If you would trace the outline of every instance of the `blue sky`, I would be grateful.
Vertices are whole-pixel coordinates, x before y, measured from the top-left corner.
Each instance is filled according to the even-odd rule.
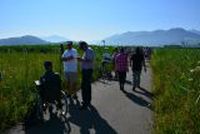
[[[186,29],[195,29],[200,30],[200,8],[199,10],[200,0],[0,0],[0,38],[25,35],[47,36],[52,35],[60,35],[75,40],[99,40],[114,34],[122,33],[128,31],[134,31],[147,30],[149,31],[159,29],[167,29],[175,27],[182,27]]]

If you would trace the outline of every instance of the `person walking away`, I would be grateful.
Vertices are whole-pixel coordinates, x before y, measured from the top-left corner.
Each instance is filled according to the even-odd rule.
[[[124,89],[124,85],[126,81],[126,73],[128,70],[128,55],[124,52],[124,48],[121,48],[119,54],[118,53],[115,59],[116,70],[117,72],[119,81],[120,89],[121,90],[123,91]]]
[[[79,44],[79,48],[84,51],[84,53],[82,57],[81,58],[79,57],[78,59],[81,63],[82,78],[81,82],[82,104],[81,109],[86,109],[91,103],[91,87],[92,89],[91,85],[93,72],[94,66],[94,62],[95,54],[93,50],[89,47],[88,48],[88,44],[84,41],[80,41]]]
[[[134,91],[136,87],[140,88],[140,77],[142,69],[142,67],[144,67],[144,71],[146,72],[146,68],[145,61],[144,52],[143,54],[142,48],[138,47],[137,47],[135,52],[136,53],[132,55],[130,59],[130,65],[132,69],[133,73],[133,89]]]
[[[77,88],[78,75],[78,71],[77,66],[78,66],[77,61],[77,50],[73,48],[73,43],[72,41],[68,41],[67,44],[67,50],[65,50],[62,56],[62,60],[64,64],[64,68],[65,82],[67,90],[68,97],[74,96],[72,97],[75,99],[77,99],[77,97],[76,93],[78,89]]]

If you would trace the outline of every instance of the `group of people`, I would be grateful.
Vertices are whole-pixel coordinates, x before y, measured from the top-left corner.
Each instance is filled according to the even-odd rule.
[[[82,57],[78,56],[77,50],[74,48],[73,47],[73,43],[72,41],[68,41],[67,44],[67,51],[66,49],[62,56],[62,60],[64,64],[64,69],[65,79],[67,87],[67,93],[69,96],[73,96],[77,99],[76,92],[78,90],[77,86],[78,78],[78,64],[76,63],[80,62],[81,64],[81,71],[82,75],[81,84],[82,104],[81,109],[85,109],[86,108],[90,105],[91,101],[91,85],[93,72],[94,66],[94,62],[95,54],[92,48],[88,47],[88,45],[86,42],[82,41],[79,42],[79,48],[84,51],[83,55]]]
[[[94,63],[95,54],[94,52],[88,45],[85,41],[81,41],[77,44],[79,44],[79,48],[84,52],[82,57],[79,56],[76,49],[72,47],[74,46],[72,41],[68,41],[66,45],[66,49],[62,55],[61,59],[64,65],[64,84],[65,82],[64,90],[65,88],[68,96],[68,97],[72,97],[76,99],[77,97],[76,93],[78,89],[77,85],[78,81],[78,62],[82,63],[81,64],[81,68],[82,78],[81,82],[82,104],[81,109],[85,109],[86,108],[90,105],[91,101],[91,86]],[[61,84],[62,86],[60,77],[61,76],[57,77],[56,73],[53,72],[53,66],[51,61],[45,61],[44,66],[46,71],[44,75],[40,78],[41,86],[41,94],[44,103],[46,101],[51,102],[51,100],[58,100],[58,104],[59,104],[59,100],[58,99],[60,96]]]
[[[115,76],[118,78],[120,89],[121,90],[123,91],[124,90],[124,86],[126,81],[126,74],[129,70],[129,60],[130,62],[130,66],[132,70],[133,74],[133,89],[134,91],[136,87],[140,87],[140,76],[142,71],[142,67],[144,67],[144,71],[146,72],[146,68],[145,59],[143,51],[143,49],[139,47],[137,47],[132,55],[128,55],[122,47],[119,51],[119,53],[116,49],[113,55],[114,66],[115,72]]]
[[[86,42],[82,41],[78,42],[79,47],[83,52],[83,53],[82,57],[80,57],[77,51],[73,46],[73,42],[72,41],[68,41],[66,45],[66,49],[64,52],[61,57],[61,61],[63,62],[64,68],[64,82],[66,86],[64,86],[64,88],[67,93],[68,97],[73,97],[71,98],[77,99],[77,97],[76,92],[79,90],[77,86],[78,82],[78,62],[80,62],[81,66],[81,88],[82,102],[81,109],[86,109],[91,103],[91,86],[92,78],[94,67],[95,52],[90,48]],[[137,47],[135,53],[130,56],[125,52],[124,48],[120,48],[120,50],[116,49],[115,48],[115,52],[112,57],[114,65],[114,70],[116,74],[115,76],[116,76],[119,82],[120,90],[124,90],[124,86],[126,81],[126,74],[129,70],[129,65],[131,66],[133,74],[133,89],[134,91],[136,87],[140,87],[140,77],[142,69],[143,66],[145,71],[146,71],[146,67],[145,63],[144,54],[141,47]],[[58,107],[60,107],[59,98],[59,93],[62,88],[61,79],[59,75],[53,72],[53,66],[51,61],[45,61],[44,66],[46,71],[44,75],[42,76],[40,80],[41,84],[41,95],[44,101],[58,100]]]

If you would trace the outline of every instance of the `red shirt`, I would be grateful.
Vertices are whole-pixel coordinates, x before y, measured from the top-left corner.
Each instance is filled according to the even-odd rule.
[[[128,69],[128,55],[124,53],[121,53],[117,54],[117,55],[115,59],[115,64],[116,66],[115,67],[116,71],[122,72],[126,72]]]

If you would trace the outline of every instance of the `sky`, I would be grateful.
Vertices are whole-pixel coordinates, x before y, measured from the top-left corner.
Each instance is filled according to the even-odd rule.
[[[200,30],[200,8],[199,10],[200,0],[0,0],[0,38],[3,38],[26,35],[34,35],[40,37],[54,35],[59,35],[72,40],[86,40],[84,41],[101,40],[114,34],[118,34],[129,31],[151,31],[159,29],[164,29],[166,30],[171,28],[180,27],[187,29],[193,29]]]

